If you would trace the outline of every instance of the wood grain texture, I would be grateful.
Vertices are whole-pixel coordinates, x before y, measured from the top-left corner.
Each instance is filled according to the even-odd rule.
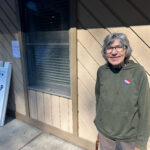
[[[72,102],[72,113],[73,125],[72,123],[73,127],[73,134],[76,135],[78,134],[78,103],[77,94],[78,96],[77,89],[78,84],[77,79],[77,69],[78,71],[77,66],[77,29],[76,27],[72,27],[71,29],[70,27],[70,39],[69,37],[70,43],[70,65],[71,73],[70,71],[71,79],[71,94],[72,98],[71,96]],[[76,14],[73,9],[72,11],[71,9],[71,14],[74,14],[71,20],[71,24],[74,23],[72,24],[76,23]],[[71,3],[75,3],[77,2],[72,0],[71,1]],[[73,4],[75,5],[77,4]]]
[[[30,113],[30,117],[33,119],[37,119],[36,120],[38,119],[38,114],[37,101],[36,91],[30,90],[28,90],[29,102]]]
[[[97,70],[99,66],[100,65],[96,63],[96,62],[90,55],[87,51],[81,44],[81,43],[78,42],[78,59],[83,66],[95,81],[96,79]],[[78,71],[80,70],[82,71],[80,68],[79,66]]]
[[[96,62],[96,63],[100,64],[104,63],[101,61],[103,60],[100,52],[101,47],[98,42],[97,42],[89,32],[83,29],[79,29],[77,33],[78,34],[78,38],[77,36],[79,42],[82,43],[82,44],[87,51],[88,51],[91,56]]]
[[[60,97],[31,90],[28,91],[29,99],[30,117],[40,121],[44,124],[50,125],[58,129],[72,133],[77,136],[79,136],[90,141],[95,142],[97,132],[93,124],[93,120],[95,115],[95,101],[94,90],[97,68],[105,62],[100,52],[105,36],[114,32],[121,32],[127,34],[133,50],[132,59],[144,66],[148,76],[148,78],[150,83],[150,66],[149,68],[150,60],[150,33],[149,18],[150,20],[149,6],[150,2],[147,0],[142,1],[138,0],[125,0],[121,1],[117,0],[117,5],[111,0],[102,1],[98,0],[79,0],[77,8],[78,12],[77,17],[79,28],[77,29],[74,25],[70,30],[71,68],[72,92],[72,101]],[[16,13],[16,9],[15,0],[10,1],[8,0],[2,0],[0,10],[0,60],[9,61],[11,62],[13,66],[12,83],[10,95],[9,109],[10,108],[21,114],[26,114],[24,92],[21,60],[12,57],[11,41],[18,39],[18,21]],[[130,9],[132,11],[125,11]]]
[[[60,97],[60,117],[61,129],[65,131],[69,131],[69,105],[68,101],[70,100],[63,98]]]
[[[41,92],[32,90],[28,90],[29,102],[30,117],[33,119],[38,120],[49,125],[56,127],[67,132],[73,133],[73,128],[72,109],[72,100],[65,98]]]
[[[14,0],[8,1],[10,0],[6,0],[4,1],[8,4],[6,5],[9,5],[10,9],[14,12],[15,15],[17,13],[16,8],[16,1]]]
[[[70,98],[68,103],[69,105],[69,133],[73,133],[73,116],[72,113],[73,115],[72,108],[72,104],[73,104],[71,99]]]
[[[135,26],[131,28],[134,29],[134,30],[145,43],[150,47],[150,25],[143,25],[139,26]]]
[[[44,97],[42,92],[36,92],[37,104],[38,116],[38,120],[42,122],[45,122],[45,116],[44,103]]]
[[[140,12],[143,16],[145,18],[148,20],[150,20],[150,15],[149,11],[150,1],[148,0],[142,0],[144,1],[138,0],[130,0],[128,1],[134,8],[135,6],[136,10]]]
[[[79,93],[78,97],[79,103],[79,137],[81,137],[90,141],[95,142],[96,140],[97,135],[97,131],[95,126],[93,122],[95,117],[95,109],[96,101],[94,97],[90,94],[86,88],[79,79],[78,83],[79,85],[78,93]]]
[[[54,96],[53,94],[52,99],[52,118],[53,126],[59,128],[61,128],[60,117],[60,100],[58,96]]]
[[[18,112],[25,115],[26,114],[25,101],[25,96],[23,84],[22,70],[21,59],[19,58],[15,58],[12,56],[12,52],[11,41],[14,40],[18,39],[18,23],[17,16],[14,10],[14,9],[17,10],[16,8],[15,1],[13,0],[9,2],[4,0],[2,0],[0,6],[0,27],[1,25],[0,32],[0,42],[1,48],[0,50],[1,60],[6,61],[8,61],[12,63],[12,80],[11,84],[10,94],[9,98],[8,107],[17,112]],[[9,103],[11,106],[9,107]]]
[[[11,10],[11,6],[10,8],[8,4],[5,0],[1,0],[1,5],[3,10],[7,16],[8,19],[9,17],[9,21],[10,20],[12,25],[14,25],[16,29],[18,28],[18,24],[16,15],[12,9]],[[11,5],[16,5],[14,3],[16,2],[14,1],[13,0]]]
[[[93,79],[90,74],[80,63],[79,61],[78,65],[78,69],[79,67],[78,72],[78,77],[86,87],[89,93],[94,97],[95,95],[95,81],[97,81]]]
[[[117,5],[114,5],[112,0],[110,1],[106,0],[105,2],[114,13],[118,16],[119,16],[120,20],[125,24],[129,26],[130,29],[131,27],[132,32],[139,36],[146,44],[150,46],[149,34],[150,32],[150,27],[149,25],[150,21],[147,17],[143,17],[146,16],[145,12],[143,7],[140,7],[140,9],[136,8],[139,7],[139,3],[138,5],[136,1],[136,3],[137,7],[134,7],[134,3],[130,3],[130,1],[126,1],[126,0],[121,1],[117,0]],[[132,11],[123,11],[126,10],[129,9]],[[144,5],[146,5],[145,3]],[[144,1],[143,2],[144,4]],[[120,6],[122,7],[119,7]]]
[[[52,95],[44,93],[43,92],[44,100],[44,110],[45,114],[44,112],[45,118],[45,123],[51,125],[52,125]]]
[[[99,43],[101,45],[103,45],[103,41],[107,34],[108,36],[109,32],[109,31],[104,28],[100,21],[94,18],[91,13],[87,10],[85,9],[88,7],[84,7],[84,5],[80,3],[78,3],[78,14],[79,24],[81,24],[81,27],[86,29]]]

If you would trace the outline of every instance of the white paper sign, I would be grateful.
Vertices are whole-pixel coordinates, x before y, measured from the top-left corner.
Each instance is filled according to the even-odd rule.
[[[9,92],[10,83],[11,75],[12,66],[10,62],[5,62],[3,67],[3,62],[0,62],[0,126],[3,126],[4,124],[6,112],[7,106],[7,104]]]
[[[13,57],[18,58],[20,58],[20,52],[19,41],[12,41],[12,47]]]

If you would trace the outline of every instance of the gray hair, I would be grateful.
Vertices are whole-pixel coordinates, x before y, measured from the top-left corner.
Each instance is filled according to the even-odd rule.
[[[102,55],[107,62],[106,53],[105,54],[107,47],[111,45],[115,40],[118,40],[122,45],[122,46],[126,47],[126,52],[125,61],[124,59],[125,63],[127,63],[131,55],[132,50],[130,46],[129,41],[126,35],[122,33],[114,33],[107,35],[104,41],[104,43],[101,51]]]

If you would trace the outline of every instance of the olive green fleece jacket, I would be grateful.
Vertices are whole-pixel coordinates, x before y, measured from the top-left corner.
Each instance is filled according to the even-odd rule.
[[[97,79],[95,88],[96,102],[96,116],[94,122],[99,132],[100,132],[109,138],[114,140],[123,141],[135,141],[135,146],[142,150],[146,150],[146,147],[150,131],[150,93],[148,81],[147,76],[144,69],[141,65],[137,64],[130,60],[128,64],[120,69],[113,69],[110,65],[106,64],[100,67],[97,72]]]

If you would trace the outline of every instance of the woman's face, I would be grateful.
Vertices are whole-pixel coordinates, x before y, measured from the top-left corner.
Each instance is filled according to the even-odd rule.
[[[106,57],[109,63],[113,65],[115,67],[119,66],[120,64],[124,63],[124,61],[126,54],[126,48],[118,41],[120,40],[115,40],[114,42],[107,47],[106,52]]]

